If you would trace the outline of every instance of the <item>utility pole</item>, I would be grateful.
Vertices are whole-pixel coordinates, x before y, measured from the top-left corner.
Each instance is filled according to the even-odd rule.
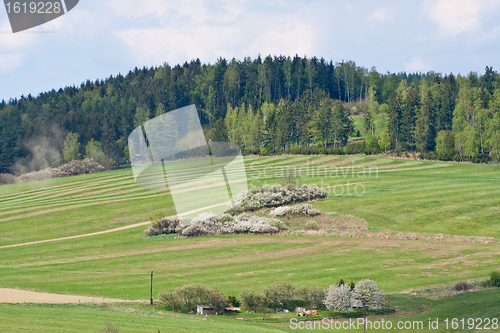
[[[153,286],[153,269],[151,272],[151,281],[150,296],[150,305],[153,305],[153,298],[152,294]]]

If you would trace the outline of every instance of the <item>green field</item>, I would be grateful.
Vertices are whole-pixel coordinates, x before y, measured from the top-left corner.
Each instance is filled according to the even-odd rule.
[[[8,248],[2,246],[66,237],[107,230],[146,221],[153,212],[160,211],[168,215],[176,213],[168,190],[157,192],[136,187],[130,169],[44,181],[0,186],[0,286],[64,294],[82,295],[141,300],[149,299],[149,273],[154,270],[154,295],[190,283],[201,283],[217,288],[229,295],[238,295],[243,290],[261,290],[279,280],[301,285],[326,287],[342,278],[347,281],[371,278],[394,297],[393,304],[403,304],[393,316],[403,318],[469,316],[468,304],[474,304],[474,316],[485,317],[500,313],[499,305],[489,306],[486,300],[498,298],[498,290],[486,290],[432,301],[418,296],[408,306],[411,291],[449,286],[459,280],[483,280],[491,271],[500,269],[500,170],[498,166],[405,160],[359,156],[284,156],[278,157],[245,158],[250,186],[281,183],[284,169],[293,167],[300,174],[299,183],[323,186],[329,193],[328,198],[312,204],[332,216],[351,215],[368,223],[368,233],[412,233],[423,235],[475,236],[479,242],[420,240],[358,236],[345,238],[324,234],[318,236],[299,233],[278,236],[256,235],[240,235],[188,238],[160,237],[144,238],[144,226],[95,236]],[[97,306],[59,306],[52,308],[44,306],[0,305],[0,331],[32,330],[37,331],[73,331],[72,319],[83,325],[82,331],[99,331],[109,320],[122,327],[122,331],[131,332],[164,330],[198,332],[244,332],[289,331],[286,323],[264,323],[215,317],[206,321],[192,317],[174,317],[162,308],[163,315],[140,316],[140,311],[153,311],[147,307],[134,314],[119,305],[102,308]],[[40,319],[30,325],[25,318],[32,316]]]

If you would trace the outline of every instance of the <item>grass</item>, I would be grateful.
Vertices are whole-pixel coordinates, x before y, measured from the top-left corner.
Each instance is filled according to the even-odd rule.
[[[154,294],[190,283],[201,283],[218,288],[225,293],[238,295],[242,290],[261,290],[276,281],[286,281],[301,285],[326,287],[340,279],[357,281],[363,278],[371,278],[379,282],[380,286],[388,292],[401,292],[428,286],[440,286],[464,279],[486,278],[491,270],[498,269],[498,256],[500,245],[488,244],[472,244],[372,239],[342,239],[327,237],[234,235],[230,236],[202,237],[189,239],[143,240],[142,229],[131,229],[120,232],[92,237],[2,250],[2,261],[0,272],[0,285],[9,287],[57,293],[64,293],[67,288],[69,294],[116,298],[149,299],[149,273],[154,270]]]
[[[186,315],[170,312],[159,306],[154,309],[150,306],[129,303],[123,304],[101,305],[97,304],[87,305],[0,305],[0,332],[13,331],[68,332],[74,331],[102,332],[104,327],[109,323],[120,328],[120,332],[264,332],[295,332],[290,323],[290,318],[297,318],[294,313],[266,314],[266,320],[262,321],[262,314],[237,313],[223,316],[210,316]],[[465,329],[459,332],[474,332],[467,327],[467,318],[498,318],[500,307],[498,300],[500,289],[490,289],[477,292],[469,292],[437,300],[432,300],[405,294],[390,295],[388,299],[390,306],[398,310],[377,314],[372,313],[367,317],[371,321],[391,321],[394,327],[400,322],[422,322],[424,329],[419,332],[450,332],[446,328],[445,319],[465,319]],[[360,317],[360,313],[340,316],[334,311],[319,311],[320,318],[307,317],[300,320],[330,318],[334,321],[355,320]],[[428,330],[429,321],[433,322],[439,318],[439,329]],[[362,332],[362,325],[360,328],[348,331]]]
[[[151,308],[132,306],[125,307],[116,305],[105,306],[93,305],[60,305],[56,306],[44,305],[0,305],[0,331],[5,332],[24,331],[49,332],[102,332],[108,323],[119,327],[120,332],[135,332],[140,333],[149,332],[153,333],[162,332],[212,332],[216,333],[229,332],[276,332],[274,327],[261,323],[230,320],[211,316],[206,320],[202,317],[198,317],[168,313],[157,308],[154,314]]]
[[[397,301],[406,302],[411,292],[425,288],[449,286],[456,281],[485,279],[492,270],[499,270],[500,243],[500,207],[498,203],[500,179],[498,166],[405,160],[377,157],[353,156],[281,156],[245,159],[250,186],[279,183],[286,168],[295,168],[300,174],[300,183],[322,186],[329,192],[328,199],[314,202],[315,207],[335,217],[350,215],[367,222],[369,231],[462,235],[495,238],[496,244],[347,238],[294,235],[283,236],[237,235],[185,239],[172,236],[144,237],[144,227],[83,238],[11,248],[0,248],[0,286],[58,293],[119,298],[149,299],[149,273],[154,270],[154,294],[190,283],[201,283],[218,288],[226,294],[238,295],[242,290],[261,290],[279,280],[301,285],[326,287],[342,278],[347,281],[371,277]],[[111,172],[35,182],[0,186],[0,246],[83,234],[111,229],[145,221],[157,211],[171,216],[175,213],[170,192],[145,190],[136,186],[130,168]],[[139,326],[151,331],[170,327],[172,331],[225,331],[266,332],[268,325],[238,321],[234,327],[218,318],[204,322],[185,318],[144,316],[121,309],[92,307],[0,306],[0,331],[19,330],[72,331],[71,318],[87,331],[100,331],[108,321],[119,322],[124,331],[140,331]],[[497,307],[473,302],[499,295],[497,291],[484,291],[440,300],[424,300],[425,308],[407,311],[400,307],[399,315],[431,317],[433,313],[445,316],[473,313],[490,314],[490,308],[499,313]],[[40,319],[27,325],[29,315]],[[288,331],[277,322],[275,329]],[[300,228],[300,222],[292,222],[294,228]]]

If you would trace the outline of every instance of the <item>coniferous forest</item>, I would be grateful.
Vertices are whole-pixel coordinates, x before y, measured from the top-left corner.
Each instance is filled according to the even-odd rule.
[[[211,141],[229,140],[240,144],[245,153],[273,154],[288,153],[315,154],[383,153],[417,153],[422,157],[433,159],[480,162],[500,161],[500,75],[489,66],[482,75],[472,72],[465,76],[439,73],[378,73],[375,68],[368,69],[358,66],[352,61],[336,63],[322,59],[302,57],[268,56],[264,58],[237,60],[220,59],[214,64],[202,64],[199,59],[172,67],[166,64],[157,68],[136,68],[128,73],[47,92],[35,97],[31,95],[0,102],[0,173],[30,171],[61,163],[65,160],[87,156],[94,147],[123,166],[128,162],[127,137],[135,127],[155,116],[194,103]],[[362,121],[362,130],[355,130],[354,121]]]

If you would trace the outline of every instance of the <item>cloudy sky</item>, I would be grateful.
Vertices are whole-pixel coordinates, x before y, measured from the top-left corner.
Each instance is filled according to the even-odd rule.
[[[294,55],[323,57],[334,62],[353,60],[359,65],[369,68],[373,66],[380,72],[426,72],[430,70],[443,73],[466,74],[472,70],[482,74],[486,65],[500,71],[500,0],[460,0],[386,1],[364,0],[343,1],[331,0],[224,0],[213,1],[193,0],[80,0],[79,4],[70,12],[56,20],[25,32],[12,34],[5,9],[0,8],[0,100],[33,94],[74,84],[78,85],[87,79],[101,79],[139,67],[160,65],[166,62],[173,65],[197,58],[206,63],[213,63],[220,57],[241,59],[261,55]]]

